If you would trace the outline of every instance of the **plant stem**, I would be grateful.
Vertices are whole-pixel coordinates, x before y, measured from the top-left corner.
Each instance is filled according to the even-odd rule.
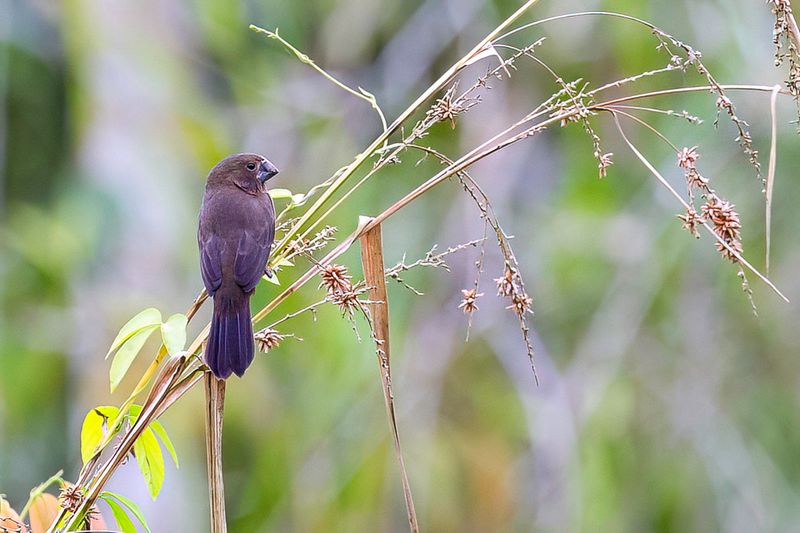
[[[206,442],[210,505],[211,527],[212,533],[227,533],[224,492],[222,444],[223,417],[226,382],[222,379],[218,379],[209,371],[205,376],[206,416]]]
[[[63,482],[62,476],[63,474],[63,470],[59,470],[58,472],[42,483],[30,491],[29,499],[19,514],[20,518],[24,519],[36,497],[40,496],[49,486],[57,482]]]
[[[419,528],[410,485],[401,448],[392,387],[389,336],[389,314],[384,267],[381,226],[377,225],[368,231],[364,232],[360,239],[362,250],[362,264],[370,302],[366,304],[371,315],[372,331],[378,356],[379,370],[387,417],[390,425],[396,456],[399,466],[410,531],[414,533],[418,533]]]

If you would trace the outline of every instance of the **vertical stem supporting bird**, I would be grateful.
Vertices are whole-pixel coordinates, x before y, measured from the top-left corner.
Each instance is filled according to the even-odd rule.
[[[226,381],[216,377],[209,371],[205,376],[206,422],[206,440],[211,526],[212,533],[227,533],[223,476],[222,465],[222,437],[224,404]]]

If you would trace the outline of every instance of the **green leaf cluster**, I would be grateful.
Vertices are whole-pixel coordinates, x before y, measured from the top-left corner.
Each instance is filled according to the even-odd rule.
[[[106,356],[107,359],[114,352],[109,375],[111,392],[114,392],[126,374],[135,359],[150,336],[156,329],[160,329],[162,344],[170,355],[174,355],[184,349],[186,342],[186,328],[188,320],[184,314],[174,314],[163,322],[160,310],[153,308],[148,308],[136,315],[123,326],[114,340]]]

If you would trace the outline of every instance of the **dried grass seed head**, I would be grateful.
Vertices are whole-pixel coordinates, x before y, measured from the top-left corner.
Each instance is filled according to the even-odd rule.
[[[696,168],[691,168],[686,172],[686,176],[687,185],[690,191],[696,189],[704,192],[705,193],[710,193],[711,191],[708,179],[704,177],[698,172]]]
[[[684,215],[676,215],[682,221],[682,228],[690,232],[690,234],[696,238],[700,237],[698,229],[698,225],[702,223],[702,219],[695,210],[696,209],[690,207]]]
[[[498,288],[498,296],[509,297],[514,293],[514,289],[515,273],[510,267],[506,267],[503,276],[499,277],[494,280]]]
[[[515,293],[511,296],[512,304],[506,308],[511,309],[519,316],[522,317],[529,313],[532,314],[532,300],[525,292],[520,291]]]
[[[327,298],[330,302],[338,306],[343,313],[344,314],[352,317],[356,310],[360,308],[361,303],[358,298],[360,292],[352,289],[346,291],[342,291],[330,293]]]
[[[741,236],[740,233],[741,225],[739,216],[734,205],[714,195],[710,195],[706,202],[701,208],[704,217],[713,224],[714,229],[717,234],[724,239],[729,240],[739,240]]]
[[[264,328],[254,335],[256,343],[260,351],[266,353],[273,349],[277,348],[284,339],[286,337],[273,328]]]
[[[58,498],[60,506],[70,512],[76,512],[83,502],[85,497],[84,491],[80,486],[68,484],[62,488]]]
[[[460,309],[466,314],[470,314],[479,309],[476,303],[477,298],[483,296],[483,293],[477,293],[477,288],[473,288],[469,289],[462,289],[462,293],[463,297],[461,302],[458,307]]]
[[[601,178],[605,178],[607,176],[608,168],[614,164],[613,159],[613,153],[610,152],[608,153],[597,155],[598,163],[599,174]]]
[[[737,253],[740,257],[743,252],[741,240],[741,225],[739,216],[735,209],[734,205],[712,194],[708,198],[706,202],[701,209],[702,214],[705,219],[712,224],[714,232],[729,246],[726,246],[719,242],[715,245],[718,251],[725,259],[735,263],[738,262]]]
[[[426,118],[434,122],[450,121],[452,128],[455,128],[455,120],[457,116],[468,109],[454,97],[455,90],[457,86],[457,83],[451,86],[442,97],[438,99],[426,113]]]
[[[696,161],[700,156],[697,150],[697,146],[689,148],[685,146],[678,154],[678,164],[681,168],[688,169],[694,169],[696,166]]]
[[[332,264],[321,268],[320,276],[321,278],[320,288],[324,287],[330,296],[336,293],[349,292],[353,289],[351,281],[351,276],[349,276],[347,268],[343,265],[337,264]]]

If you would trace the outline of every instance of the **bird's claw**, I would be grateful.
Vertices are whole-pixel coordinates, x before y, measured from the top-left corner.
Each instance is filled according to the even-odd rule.
[[[272,278],[274,277],[274,273],[272,269],[269,267],[265,267],[264,272],[264,273],[268,278]]]

